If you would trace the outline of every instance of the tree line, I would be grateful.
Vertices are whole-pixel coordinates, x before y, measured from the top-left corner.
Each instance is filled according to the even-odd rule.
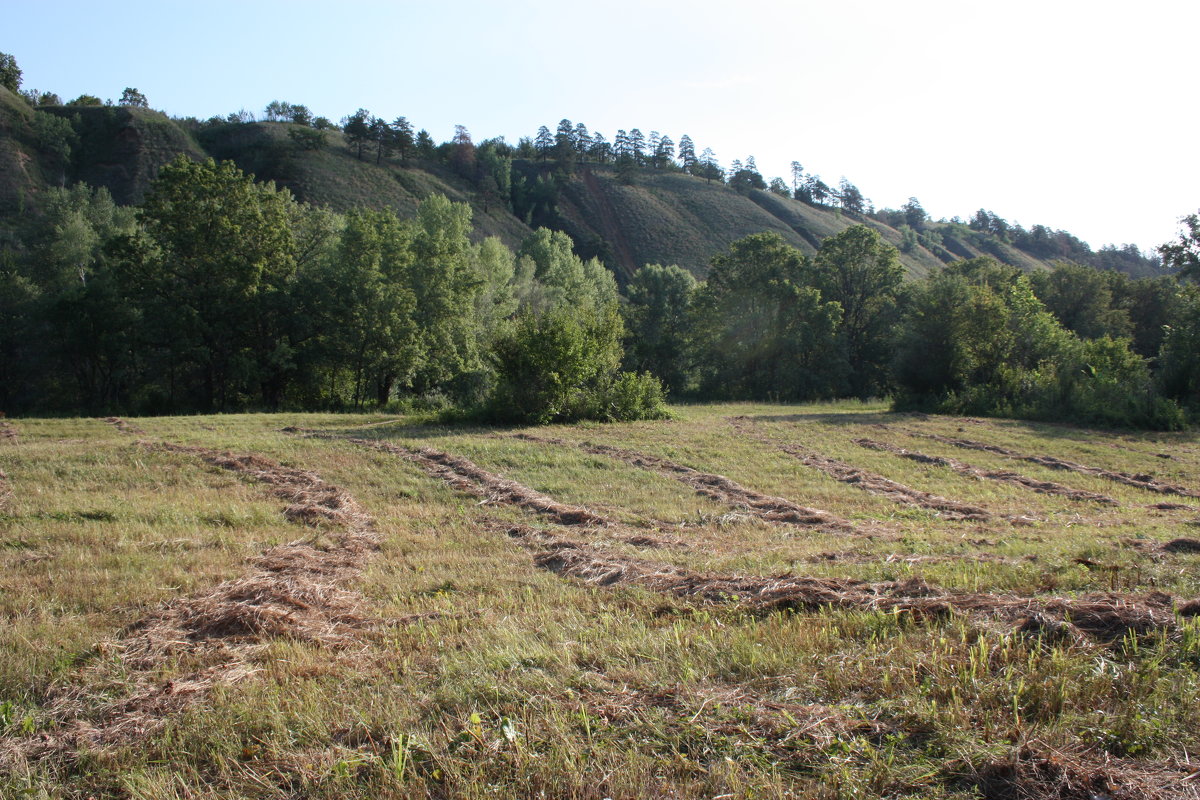
[[[410,401],[470,408],[485,416],[518,420],[623,419],[662,415],[662,392],[656,379],[620,370],[623,328],[615,279],[598,261],[577,258],[566,235],[540,228],[514,253],[494,237],[472,243],[471,208],[436,195],[423,202],[413,220],[401,220],[391,211],[354,210],[344,215],[296,202],[288,192],[257,182],[228,162],[195,162],[182,157],[163,167],[140,207],[119,208],[106,190],[80,185],[48,191],[39,216],[30,216],[0,251],[0,408],[8,413],[200,412],[292,408],[348,409]]]
[[[646,265],[620,294],[613,274],[596,259],[581,260],[566,234],[539,228],[514,252],[494,237],[472,242],[471,208],[434,195],[422,203],[414,219],[401,220],[391,211],[357,210],[342,214],[296,202],[288,192],[255,181],[231,164],[180,158],[163,168],[140,207],[119,208],[105,190],[79,185],[48,191],[40,216],[29,216],[0,251],[0,408],[9,413],[205,412],[250,409],[348,409],[416,403],[465,409],[486,418],[536,422],[661,416],[664,397],[793,401],[891,395],[899,407],[1164,428],[1183,426],[1200,405],[1200,293],[1195,284],[1200,224],[1161,251],[1181,277],[1139,279],[1065,262],[1048,272],[1027,274],[987,257],[955,262],[922,280],[906,281],[897,251],[867,225],[853,225],[826,239],[810,258],[771,232],[744,237],[714,257],[702,283],[678,266]]]

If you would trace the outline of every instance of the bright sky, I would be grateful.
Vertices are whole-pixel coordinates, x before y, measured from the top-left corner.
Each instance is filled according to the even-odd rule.
[[[1093,245],[1133,243],[1146,250],[1175,237],[1179,218],[1200,208],[1195,56],[1200,6],[1195,0],[1007,0],[821,0],[534,2],[364,0],[343,4],[305,0],[205,0],[5,2],[3,51],[16,56],[27,88],[55,91],[66,100],[85,93],[116,100],[127,85],[141,89],[153,106],[174,116],[210,117],[245,108],[258,114],[273,98],[303,104],[335,121],[361,107],[389,120],[402,114],[443,142],[463,123],[477,140],[502,135],[512,143],[566,117],[613,138],[617,128],[691,135],[699,149],[711,146],[724,166],[753,154],[763,176],[788,178],[792,159],[833,185],[845,175],[878,206],[898,207],[915,195],[934,217],[969,216],[983,206],[1012,222],[1066,229]]]

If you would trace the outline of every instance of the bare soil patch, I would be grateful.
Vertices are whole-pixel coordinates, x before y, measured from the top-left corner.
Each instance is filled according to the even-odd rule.
[[[766,521],[843,533],[855,532],[855,526],[849,521],[826,511],[805,507],[786,499],[763,494],[743,486],[724,476],[702,472],[666,459],[634,451],[601,444],[568,442],[560,439],[523,434],[514,434],[514,438],[545,444],[577,447],[589,453],[611,457],[637,467],[669,476],[691,487],[699,494],[713,500],[742,509],[748,514]]]
[[[820,471],[840,482],[848,484],[867,492],[902,504],[934,511],[943,519],[963,521],[984,521],[992,518],[993,514],[982,507],[959,502],[913,488],[877,474],[799,446],[771,439],[750,429],[747,417],[736,417],[730,421],[738,432],[775,447],[781,451],[796,458],[809,467]]]
[[[1103,494],[1067,487],[1053,482],[1037,480],[1014,472],[999,470],[987,470],[950,458],[929,455],[916,451],[911,451],[896,445],[864,438],[854,439],[855,444],[869,449],[887,452],[921,463],[945,467],[964,475],[1016,485],[1043,494],[1062,496],[1072,500],[1096,502],[1111,505],[1117,505],[1117,501]]]
[[[1009,449],[981,442],[942,436],[937,434],[913,432],[917,435],[960,448],[982,451],[1032,463],[1054,469],[1097,476],[1123,484],[1162,494],[1170,494],[1189,497],[1200,497],[1200,491],[1176,484],[1159,481],[1149,474],[1134,474],[1089,466],[1051,456],[1023,454]]]
[[[329,544],[299,541],[271,548],[251,561],[252,571],[201,594],[171,601],[127,628],[117,639],[100,643],[96,651],[120,661],[118,697],[98,705],[83,683],[52,688],[46,707],[59,724],[58,730],[0,749],[0,761],[69,753],[82,746],[99,747],[128,743],[160,729],[166,717],[204,696],[216,685],[237,682],[255,673],[251,657],[271,638],[286,638],[332,646],[346,645],[369,623],[362,596],[341,586],[359,575],[363,564],[379,542],[372,519],[347,493],[311,472],[285,467],[265,457],[163,443],[139,442],[148,449],[187,454],[270,486],[272,494],[288,503],[283,513],[294,523],[330,527]],[[182,659],[206,664],[182,678],[162,682],[160,670]],[[101,661],[87,670],[102,679],[109,674]]]
[[[19,435],[17,429],[5,420],[0,419],[0,443],[15,444],[19,443]]]

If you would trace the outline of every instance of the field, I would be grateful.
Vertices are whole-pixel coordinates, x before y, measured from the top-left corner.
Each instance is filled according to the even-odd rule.
[[[669,422],[517,429],[445,428],[418,417],[293,414],[130,419],[37,419],[0,421],[0,798],[162,798],[625,797],[1200,798],[1200,440],[1193,434],[1128,434],[1024,423],[887,413],[881,405],[683,406]]]

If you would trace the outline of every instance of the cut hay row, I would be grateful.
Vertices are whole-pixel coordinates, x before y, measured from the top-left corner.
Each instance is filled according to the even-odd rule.
[[[940,466],[974,478],[990,480],[1018,486],[1039,493],[1060,496],[1077,501],[1088,501],[1117,506],[1117,501],[1110,497],[1099,493],[1067,487],[1057,483],[1037,480],[1017,473],[1003,470],[987,470],[950,458],[929,455],[921,452],[908,450],[897,445],[864,438],[853,440],[855,444],[868,449],[886,452],[920,463]]]
[[[712,500],[744,510],[748,514],[765,521],[841,533],[857,532],[852,522],[825,511],[806,507],[785,499],[763,494],[743,486],[724,476],[699,471],[664,458],[602,444],[580,443],[522,433],[512,435],[519,439],[536,443],[576,447],[588,453],[606,456],[645,470],[656,472],[675,479],[694,489],[697,493]]]
[[[1200,497],[1200,491],[1180,485],[1167,483],[1156,479],[1151,474],[1134,474],[1089,466],[1051,456],[1023,454],[1009,449],[981,442],[944,436],[936,434],[913,431],[913,434],[955,447],[986,452],[1043,466],[1048,468],[1096,476],[1127,485],[1162,494],[1170,494],[1188,497]]]
[[[983,798],[1078,800],[1200,800],[1200,772],[1193,763],[1175,761],[1151,762],[1125,758],[1113,758],[1107,754],[1090,751],[1067,751],[1036,742],[1022,746],[1010,756],[977,766],[957,778],[978,789]]]
[[[5,420],[0,419],[0,444],[6,443],[11,444],[15,444],[19,443],[19,436],[15,427]]]
[[[877,582],[784,575],[775,577],[702,574],[671,565],[626,557],[525,526],[492,522],[491,527],[502,526],[507,535],[536,550],[535,563],[544,569],[597,586],[631,583],[653,591],[714,604],[733,603],[759,612],[836,610],[905,613],[917,619],[935,619],[959,613],[977,619],[998,619],[1018,626],[1022,633],[1066,641],[1085,635],[1104,641],[1118,640],[1130,633],[1140,635],[1176,629],[1176,615],[1200,616],[1200,601],[1176,603],[1169,595],[1155,592],[1141,597],[1112,593],[1088,595],[1075,598],[1034,598],[1010,595],[948,591],[919,579]]]
[[[894,502],[933,511],[943,519],[959,521],[984,521],[992,518],[993,514],[982,507],[959,502],[913,488],[877,474],[838,460],[824,456],[806,448],[772,439],[751,429],[749,417],[736,417],[729,420],[738,432],[775,447],[781,451],[801,461],[804,465],[822,472],[836,480],[877,496],[882,496]]]
[[[417,464],[426,472],[456,489],[480,498],[486,504],[512,505],[534,512],[558,524],[573,526],[582,525],[599,527],[615,524],[610,520],[585,508],[561,503],[546,495],[521,484],[485,470],[470,460],[430,448],[415,449],[376,440],[346,437],[288,427],[285,432],[302,433],[308,437],[343,441],[395,455]]]
[[[427,474],[460,491],[480,499],[483,505],[510,505],[535,513],[558,525],[598,529],[618,541],[638,547],[654,549],[688,547],[683,541],[657,538],[641,532],[633,533],[623,532],[625,527],[619,522],[582,507],[565,504],[522,484],[486,470],[468,459],[429,448],[415,449],[376,440],[337,436],[316,431],[288,428],[285,432],[302,434],[311,437],[346,442],[398,456],[415,464]]]
[[[132,435],[145,435],[145,431],[138,427],[119,417],[111,416],[105,418],[104,421],[118,429],[120,432]]]
[[[122,695],[97,707],[84,682],[53,688],[46,706],[59,728],[34,740],[7,742],[0,752],[0,762],[52,756],[69,756],[79,749],[127,744],[161,729],[166,718],[208,694],[216,685],[234,683],[255,673],[251,656],[274,637],[338,647],[349,643],[367,623],[363,597],[340,586],[357,577],[369,553],[378,548],[373,519],[348,494],[311,472],[289,468],[257,455],[237,455],[203,448],[161,443],[138,442],[147,449],[192,456],[271,487],[271,493],[286,502],[285,516],[297,524],[330,526],[332,543],[322,547],[305,540],[267,549],[251,561],[252,570],[244,576],[219,584],[206,592],[169,602],[129,627],[117,639],[97,645],[98,652],[119,656],[119,679],[128,686]],[[163,683],[158,675],[163,668],[183,656],[208,664],[184,677]],[[106,669],[103,662],[88,669]]]

